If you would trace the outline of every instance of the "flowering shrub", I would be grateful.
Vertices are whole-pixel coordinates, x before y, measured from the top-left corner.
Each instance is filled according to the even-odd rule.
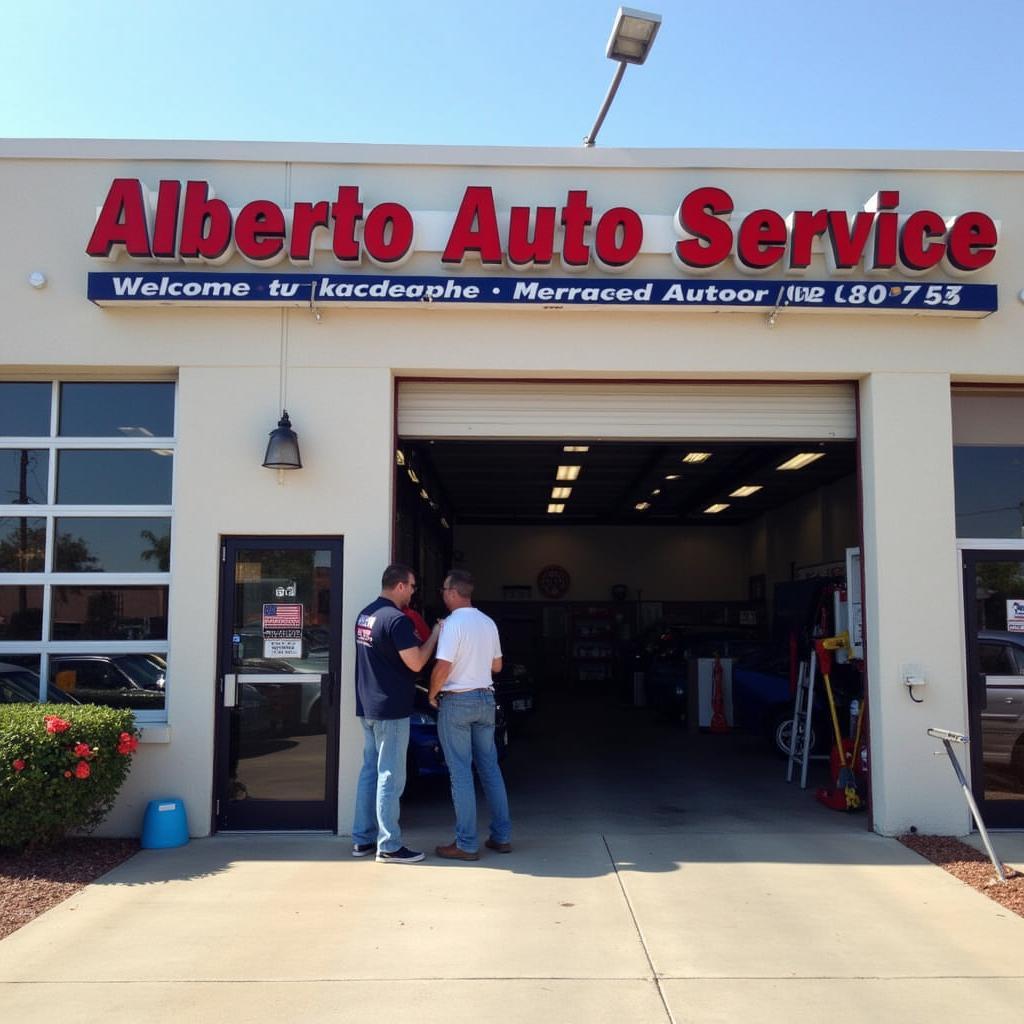
[[[11,704],[0,706],[0,847],[48,844],[54,842],[72,830],[97,826],[109,811],[129,771],[138,740],[131,711],[100,706]]]

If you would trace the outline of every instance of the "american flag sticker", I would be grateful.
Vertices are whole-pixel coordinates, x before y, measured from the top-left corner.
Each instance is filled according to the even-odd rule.
[[[262,629],[263,635],[277,638],[300,637],[303,620],[303,604],[264,604],[262,612]]]

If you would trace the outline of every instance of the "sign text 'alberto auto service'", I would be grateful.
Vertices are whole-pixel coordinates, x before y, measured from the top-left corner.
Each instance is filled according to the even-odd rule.
[[[845,209],[737,210],[737,200],[723,188],[703,186],[683,194],[674,212],[642,214],[627,205],[595,210],[586,190],[568,189],[560,206],[501,206],[489,186],[468,186],[456,211],[413,211],[397,201],[368,202],[358,186],[340,185],[332,199],[297,202],[287,210],[271,200],[256,199],[234,210],[204,181],[162,180],[154,193],[137,178],[115,178],[99,211],[85,251],[100,260],[223,266],[237,254],[260,271],[249,273],[133,269],[89,274],[89,298],[98,304],[295,305],[339,303],[349,305],[425,302],[535,306],[764,309],[879,310],[983,317],[997,308],[996,285],[965,283],[964,279],[992,264],[998,245],[998,225],[988,214],[973,210],[952,213],[902,207],[899,190],[879,190],[855,213]],[[403,275],[399,269],[415,252],[438,253],[440,275]],[[339,266],[340,273],[269,273],[283,259],[298,267],[311,267],[321,249]],[[641,256],[665,257],[665,272],[648,278],[624,276]],[[819,253],[828,276],[826,280],[804,280]],[[915,277],[937,269],[951,280],[914,283]],[[553,266],[573,276],[547,276]],[[483,276],[467,276],[466,266],[477,267]]]

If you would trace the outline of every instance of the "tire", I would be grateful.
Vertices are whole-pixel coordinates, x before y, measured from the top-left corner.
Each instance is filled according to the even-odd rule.
[[[793,718],[791,710],[778,712],[772,722],[770,733],[770,740],[774,751],[779,758],[786,758],[790,756]],[[819,733],[812,715],[810,723],[810,733],[809,740],[811,754],[818,753]]]

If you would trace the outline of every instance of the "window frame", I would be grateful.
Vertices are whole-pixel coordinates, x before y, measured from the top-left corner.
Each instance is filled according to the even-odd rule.
[[[46,543],[42,572],[0,572],[0,586],[43,586],[41,640],[0,641],[0,662],[7,655],[39,655],[40,700],[45,700],[49,680],[50,654],[103,654],[156,653],[169,661],[163,710],[136,710],[137,722],[166,722],[173,689],[169,653],[169,640],[99,641],[52,641],[53,588],[57,586],[88,587],[161,586],[168,587],[168,639],[171,631],[170,589],[172,572],[119,573],[115,572],[54,572],[53,565],[55,554],[55,524],[57,519],[162,517],[170,520],[172,559],[175,546],[174,504],[177,482],[178,383],[175,379],[147,377],[4,378],[5,382],[51,383],[49,436],[0,436],[0,450],[46,449],[48,456],[45,504],[0,504],[0,518],[45,518]],[[113,450],[164,450],[172,460],[170,505],[73,505],[56,503],[58,452],[75,449]],[[58,434],[62,383],[164,383],[172,385],[174,437],[136,436],[64,437]]]

